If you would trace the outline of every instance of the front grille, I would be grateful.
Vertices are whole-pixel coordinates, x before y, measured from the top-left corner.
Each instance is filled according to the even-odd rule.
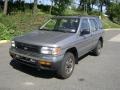
[[[15,42],[16,46],[16,48],[23,50],[28,51],[39,53],[39,51],[40,49],[38,48],[41,48],[35,45],[32,45],[19,42]]]

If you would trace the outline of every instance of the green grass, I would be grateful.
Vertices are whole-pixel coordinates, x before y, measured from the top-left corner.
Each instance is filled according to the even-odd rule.
[[[11,39],[16,36],[21,35],[24,33],[34,30],[38,27],[40,26],[48,20],[51,16],[51,15],[40,11],[35,15],[37,16],[33,16],[30,12],[22,13],[17,13],[13,15],[9,15],[5,16],[1,14],[0,15],[0,40],[4,40],[7,39],[7,40]],[[116,24],[112,22],[106,17],[102,17],[102,20],[104,28],[120,28],[120,25]],[[72,10],[66,10],[65,13],[65,15],[82,15],[83,13],[84,12],[80,12]]]
[[[110,28],[120,28],[120,25],[115,23],[111,21],[106,17],[102,17],[102,20],[103,26],[105,29]]]
[[[29,12],[27,13],[16,13],[15,15],[5,16],[1,14],[0,15],[0,40],[8,39],[12,39],[12,37],[23,34],[24,33],[29,32],[29,31],[37,29],[37,27],[39,27],[48,20],[51,16],[51,15],[44,13],[39,12],[36,16],[34,16],[30,13]]]
[[[64,15],[83,15],[85,13],[81,12],[83,11],[79,12],[76,10],[71,10],[73,9],[69,10],[71,9],[66,9],[64,13]]]

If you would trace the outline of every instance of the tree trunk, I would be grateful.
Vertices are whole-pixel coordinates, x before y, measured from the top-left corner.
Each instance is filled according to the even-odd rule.
[[[5,0],[4,3],[4,7],[3,14],[6,15],[7,13],[8,4],[8,0]]]
[[[93,3],[92,5],[92,11],[93,9]]]
[[[103,10],[102,7],[103,5],[101,3],[100,7],[100,11],[102,14]]]
[[[37,12],[37,0],[34,0],[33,12],[34,16]]]
[[[50,14],[52,14],[52,10],[53,4],[53,0],[51,0],[50,12],[49,10]]]

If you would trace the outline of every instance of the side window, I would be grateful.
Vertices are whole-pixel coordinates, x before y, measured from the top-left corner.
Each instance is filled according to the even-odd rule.
[[[93,33],[96,29],[95,24],[92,18],[91,20],[90,18],[91,30]]]
[[[99,28],[97,21],[94,19],[92,20],[94,21],[96,30],[100,29]]]
[[[89,24],[88,19],[83,19],[81,23],[81,28],[80,26],[81,34],[85,35],[83,34],[89,34],[90,32],[90,28]]]
[[[97,21],[99,25],[99,29],[103,29],[102,21],[98,19],[97,20]]]
[[[98,30],[98,26],[97,22],[93,19],[90,19],[91,27],[92,32],[93,32]]]

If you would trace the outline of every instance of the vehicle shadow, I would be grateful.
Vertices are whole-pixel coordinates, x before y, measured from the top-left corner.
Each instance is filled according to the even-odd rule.
[[[63,79],[58,76],[57,75],[55,71],[47,70],[38,70],[34,68],[30,67],[27,66],[19,63],[15,60],[11,60],[10,65],[15,69],[25,73],[29,75],[31,75],[35,77],[42,78],[50,79],[53,78],[61,79],[61,80]],[[78,59],[78,63],[79,62],[89,55],[92,55],[89,53],[87,54],[86,54]]]
[[[10,65],[15,69],[25,73],[29,75],[31,75],[35,77],[42,78],[50,79],[51,78],[57,78],[56,73],[55,71],[43,70],[38,70],[34,68],[30,67],[27,66],[19,63],[14,60],[11,60]]]
[[[91,52],[88,53],[84,55],[79,58],[78,59],[78,63],[85,58],[90,55],[91,56],[96,56]]]

